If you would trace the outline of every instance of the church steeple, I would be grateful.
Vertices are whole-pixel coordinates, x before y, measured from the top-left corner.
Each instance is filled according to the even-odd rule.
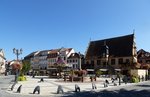
[[[135,29],[133,29],[133,36],[135,33]]]

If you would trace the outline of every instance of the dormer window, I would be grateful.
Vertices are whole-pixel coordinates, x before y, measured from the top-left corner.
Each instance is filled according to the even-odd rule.
[[[73,55],[74,56],[75,56],[74,52]]]
[[[103,57],[105,57],[105,53],[103,53]]]

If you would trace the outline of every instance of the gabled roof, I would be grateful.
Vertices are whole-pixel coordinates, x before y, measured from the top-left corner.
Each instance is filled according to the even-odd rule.
[[[72,53],[69,57],[68,59],[75,58],[80,58],[80,55],[77,53]]]
[[[62,48],[58,49],[51,49],[48,54],[48,57],[46,58],[54,58],[58,57],[59,54],[61,50],[64,51],[68,51],[69,52],[73,49],[71,48]]]
[[[45,52],[47,52],[46,56],[50,50],[44,50],[40,51],[37,55],[38,56],[44,56],[42,54]]]
[[[28,55],[23,58],[25,59],[29,59],[35,56],[35,54],[39,51],[34,51],[36,52],[33,52]]]
[[[87,58],[91,57],[90,58],[94,56],[98,57],[102,57],[103,53],[105,47],[103,46],[107,45],[109,49],[109,56],[120,57],[132,56],[132,52],[134,40],[134,34],[131,34],[129,35],[118,37],[106,39],[94,41],[91,41],[89,45],[89,48],[87,49],[86,58]]]
[[[138,56],[136,57],[141,58],[150,58],[150,52],[148,52],[142,49],[140,49],[137,53]]]
[[[49,52],[49,54],[52,54],[57,53],[61,50],[59,49],[51,49]]]
[[[64,65],[68,63],[60,57],[58,57],[58,59],[56,63],[54,64],[60,65]]]

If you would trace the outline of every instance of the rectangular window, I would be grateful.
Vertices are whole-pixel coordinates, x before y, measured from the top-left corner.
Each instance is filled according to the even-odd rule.
[[[146,63],[150,63],[150,60],[146,60]]]
[[[111,65],[115,65],[116,63],[115,64],[115,59],[111,59]]]
[[[123,58],[120,58],[118,61],[119,64],[123,64]]]
[[[106,67],[106,62],[103,62],[103,67]]]
[[[97,65],[101,65],[101,60],[97,60]]]
[[[78,60],[75,61],[78,62]]]
[[[73,64],[73,69],[75,69],[75,64]]]
[[[72,63],[72,60],[70,60],[70,63]]]
[[[91,64],[94,65],[94,60],[91,60]]]
[[[130,62],[130,60],[128,59],[126,59],[126,64],[129,64]]]

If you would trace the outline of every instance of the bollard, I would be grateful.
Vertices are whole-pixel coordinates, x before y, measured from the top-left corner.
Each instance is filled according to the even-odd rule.
[[[121,78],[119,76],[119,85],[121,85]]]
[[[96,81],[97,80],[95,75],[94,80]]]
[[[40,82],[44,82],[44,79],[42,78],[41,77]]]
[[[114,83],[114,79],[113,78],[112,83]]]
[[[20,85],[17,90],[17,93],[21,93],[21,91],[22,85]]]
[[[62,94],[64,93],[63,89],[61,85],[59,85],[57,89],[57,94],[63,93]]]
[[[127,84],[128,80],[127,76],[125,75],[122,80],[123,80],[124,83]]]
[[[73,82],[74,77],[72,75],[71,78],[71,82]]]
[[[109,82],[106,78],[105,83],[108,84],[109,84]]]
[[[84,77],[82,75],[81,80],[83,83],[84,81]]]
[[[145,77],[145,81],[149,80],[148,79],[148,75],[146,73]]]
[[[104,88],[109,86],[108,85],[107,83],[104,83]]]
[[[114,86],[117,86],[116,82],[115,84],[114,82]]]
[[[142,81],[144,81],[144,76],[142,76]]]
[[[32,78],[35,78],[35,75],[37,74],[33,73]]]
[[[96,85],[94,84],[96,83],[92,83],[92,89],[97,89]]]
[[[140,76],[138,78],[140,83],[141,79]]]
[[[16,81],[11,87],[11,90],[12,92],[16,84]]]
[[[93,81],[93,76],[90,77],[91,81],[92,83]]]
[[[106,86],[104,82],[104,84],[104,89]]]
[[[75,86],[75,92],[80,92],[80,88],[76,83]]]
[[[64,76],[64,80],[66,83],[67,79],[66,76]]]
[[[106,82],[106,87],[108,87],[108,84]]]
[[[39,95],[40,93],[40,86],[36,86],[33,92],[34,95],[36,93],[37,91]]]

